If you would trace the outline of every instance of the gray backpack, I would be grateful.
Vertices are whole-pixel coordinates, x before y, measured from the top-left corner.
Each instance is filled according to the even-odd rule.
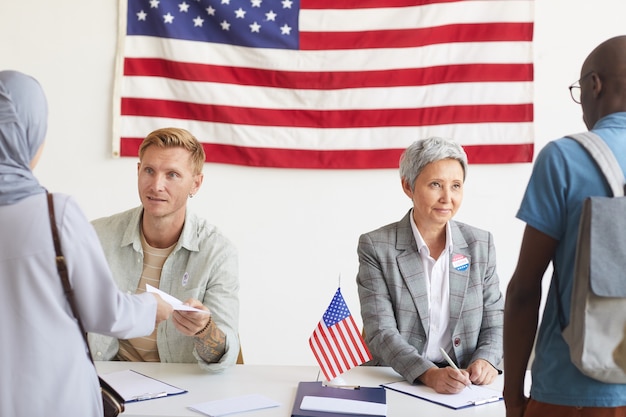
[[[580,220],[574,268],[574,274],[569,323],[564,327],[561,319],[562,334],[569,347],[571,360],[582,373],[597,380],[608,383],[626,383],[626,373],[613,361],[613,352],[624,336],[623,329],[626,322],[626,199],[624,195],[624,175],[614,155],[604,141],[591,131],[569,136],[581,143],[593,157],[604,175],[613,193],[613,197],[599,196],[586,198],[583,204]],[[563,311],[559,295],[557,296],[561,315]]]

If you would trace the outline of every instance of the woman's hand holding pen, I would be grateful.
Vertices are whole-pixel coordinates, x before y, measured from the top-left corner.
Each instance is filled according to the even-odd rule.
[[[459,392],[471,385],[469,374],[466,370],[460,370],[449,367],[441,368],[433,367],[428,370],[418,378],[424,384],[432,388],[437,392],[443,394],[454,394]]]
[[[457,380],[459,382],[463,381],[466,386],[471,388],[471,381],[469,378],[469,372],[465,370],[461,371],[445,350],[441,346],[440,349],[442,355],[446,361],[450,366],[456,373],[452,373],[452,378]],[[462,379],[459,379],[459,375],[463,377]],[[466,379],[469,383],[465,383]]]

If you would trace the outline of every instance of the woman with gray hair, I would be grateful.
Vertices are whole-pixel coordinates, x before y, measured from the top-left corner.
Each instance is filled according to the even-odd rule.
[[[423,383],[441,393],[457,393],[472,384],[490,384],[500,371],[496,368],[502,360],[503,301],[496,269],[495,249],[491,233],[451,219],[461,206],[468,158],[460,145],[449,139],[432,137],[415,142],[406,149],[400,158],[400,174],[403,191],[412,200],[412,207],[401,220],[360,236],[358,245],[359,267],[357,281],[366,342],[373,356],[371,364],[391,366],[410,383]]]

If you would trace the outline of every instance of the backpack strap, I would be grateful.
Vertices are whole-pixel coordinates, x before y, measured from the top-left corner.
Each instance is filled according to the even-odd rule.
[[[570,135],[566,136],[573,139],[581,144],[592,157],[603,174],[615,197],[620,197],[625,195],[625,182],[623,172],[615,156],[604,140],[598,135],[590,131]],[[566,327],[564,310],[561,298],[559,284],[559,271],[555,270],[553,275],[556,288],[556,299],[557,303],[559,324],[562,331]]]
[[[590,131],[574,134],[567,136],[579,142],[595,160],[606,179],[612,191],[614,197],[621,197],[625,195],[625,181],[623,172],[618,162],[613,153],[604,140],[600,136]]]

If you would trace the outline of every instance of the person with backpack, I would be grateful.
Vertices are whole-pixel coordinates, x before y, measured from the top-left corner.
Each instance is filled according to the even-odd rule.
[[[526,223],[517,265],[508,286],[505,299],[504,332],[504,395],[507,417],[626,416],[626,384],[603,382],[583,374],[572,361],[569,346],[561,333],[569,321],[579,221],[584,200],[591,196],[613,196],[611,189],[591,155],[574,139],[565,137],[548,143],[538,154],[517,217]],[[623,171],[626,170],[626,36],[617,36],[602,42],[588,56],[582,66],[579,79],[569,87],[573,100],[582,106],[583,119],[587,128],[601,138],[616,156]],[[550,262],[553,268],[553,274],[538,334],[537,330],[542,292],[542,279]],[[537,337],[531,372],[532,378],[530,398],[526,398],[524,392],[524,378],[536,333]],[[625,253],[614,253],[615,257],[624,257]]]

